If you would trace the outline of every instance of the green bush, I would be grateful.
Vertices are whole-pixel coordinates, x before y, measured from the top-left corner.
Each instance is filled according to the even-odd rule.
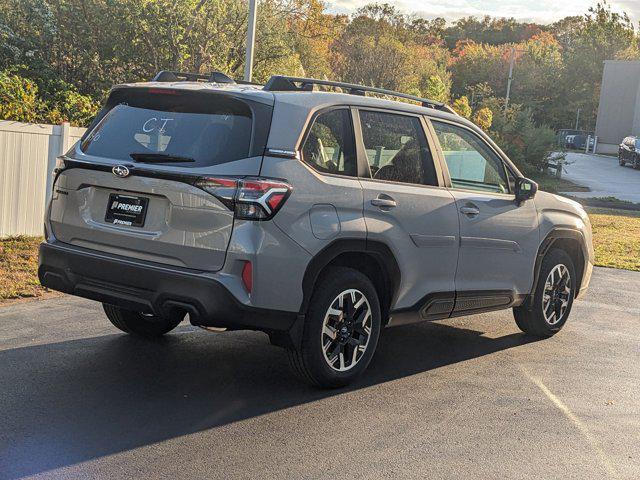
[[[22,122],[34,122],[38,120],[38,112],[40,108],[40,102],[38,98],[38,86],[32,81],[14,74],[10,69],[5,71],[0,71],[0,120],[10,120]]]
[[[83,95],[70,88],[70,89],[55,92],[47,106],[46,119],[47,123],[58,124],[66,121],[75,126],[87,126],[96,115],[99,109],[99,104],[87,95]]]
[[[32,80],[19,75],[12,69],[0,71],[0,120],[9,120],[30,123],[42,123],[59,124],[63,122],[69,122],[75,126],[86,126],[97,113],[100,105],[89,96],[80,94],[72,87],[62,82],[45,85],[45,88],[41,88]]]
[[[528,109],[524,109],[518,105],[513,105],[505,114],[499,113],[493,116],[493,123],[491,129],[491,134],[496,142],[519,168],[524,172],[541,171],[546,167],[551,153],[556,149],[556,136],[552,129],[544,125],[536,125],[533,120],[532,112]]]

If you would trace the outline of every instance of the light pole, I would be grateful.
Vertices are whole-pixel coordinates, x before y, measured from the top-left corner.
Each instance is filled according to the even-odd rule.
[[[244,80],[250,82],[252,78],[253,61],[256,25],[257,9],[257,0],[249,0],[249,9],[248,24],[246,44],[246,52],[245,63]]]
[[[516,57],[516,53],[525,52],[525,50],[519,49],[512,47],[510,57],[509,73],[508,78],[507,90],[505,100],[505,105],[504,110],[506,114],[510,98],[511,89],[513,78],[513,71]]]

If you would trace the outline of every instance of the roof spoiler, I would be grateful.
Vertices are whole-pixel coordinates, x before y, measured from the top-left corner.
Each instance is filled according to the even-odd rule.
[[[214,71],[208,74],[190,73],[164,70],[159,72],[153,77],[152,81],[157,82],[174,82],[189,81],[194,82],[201,81],[214,83],[233,84],[237,83],[235,80],[223,73],[218,71]]]

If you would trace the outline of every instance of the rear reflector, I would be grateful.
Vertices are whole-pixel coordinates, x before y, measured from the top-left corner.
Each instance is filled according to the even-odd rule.
[[[242,271],[242,278],[243,284],[247,292],[250,294],[252,293],[252,285],[253,281],[252,276],[252,263],[249,261],[245,261]]]
[[[292,190],[292,186],[283,181],[265,178],[242,178],[220,177],[201,177],[195,185],[216,197],[231,210],[233,210],[236,218],[248,220],[270,220],[279,210],[285,202]]]

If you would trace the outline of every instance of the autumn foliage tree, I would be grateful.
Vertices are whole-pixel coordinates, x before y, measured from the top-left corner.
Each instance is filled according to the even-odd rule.
[[[573,125],[577,108],[581,109],[581,129],[594,128],[604,59],[640,59],[639,37],[628,15],[614,12],[606,2],[599,3],[582,15],[568,17],[548,26],[508,19],[466,17],[449,24],[443,18],[427,19],[402,12],[391,4],[373,3],[360,8],[353,15],[331,14],[321,0],[259,0],[253,79],[262,83],[273,74],[289,74],[333,79],[398,90],[451,104],[461,114],[497,136],[516,161],[538,166],[543,162],[543,150],[553,148],[552,130]],[[71,121],[78,125],[87,124],[112,84],[150,79],[159,70],[180,70],[204,73],[219,70],[236,77],[242,77],[249,0],[0,0],[0,97],[0,117],[30,121]],[[512,58],[514,67],[509,109],[504,109],[509,67]]]

